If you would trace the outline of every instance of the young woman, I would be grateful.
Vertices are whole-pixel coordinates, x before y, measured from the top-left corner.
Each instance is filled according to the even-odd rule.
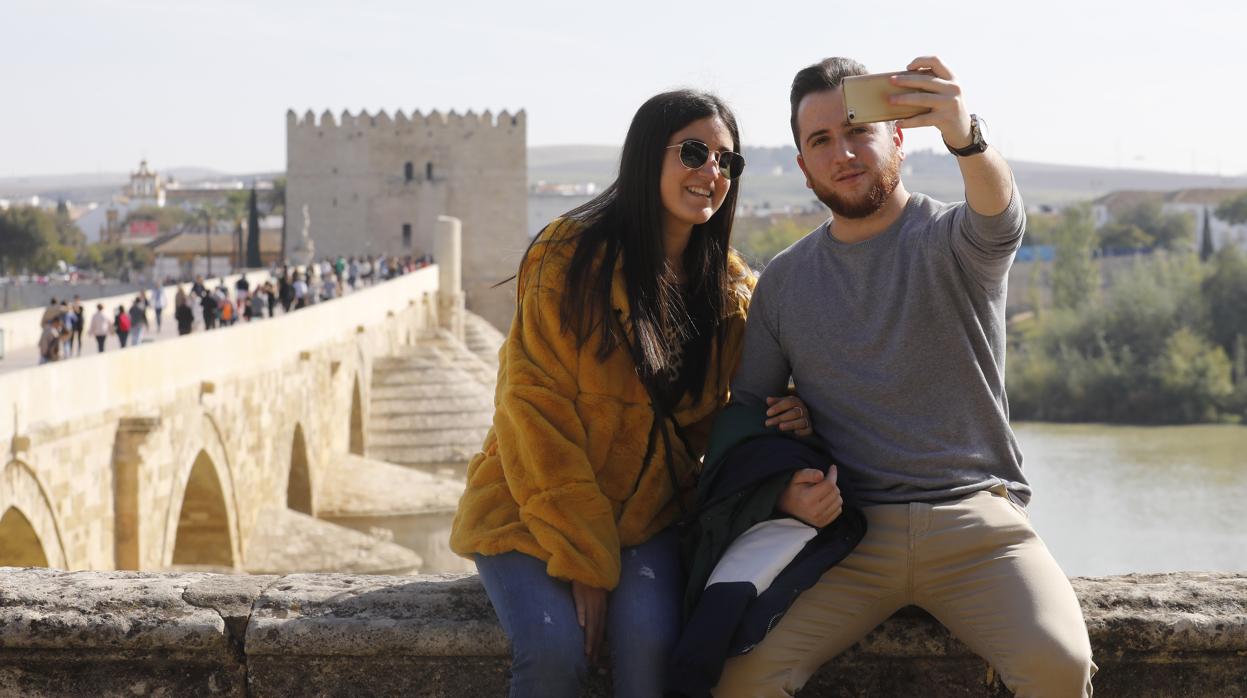
[[[475,560],[488,595],[512,644],[511,696],[577,696],[589,663],[596,661],[604,634],[610,637],[616,696],[661,696],[667,657],[678,636],[683,579],[672,525],[690,500],[711,423],[726,401],[729,382],[739,355],[753,275],[728,245],[743,162],[735,117],[717,97],[699,92],[679,91],[657,95],[636,113],[622,149],[619,178],[597,198],[549,225],[528,248],[517,275],[517,308],[501,357],[493,428],[468,468],[468,483],[452,528],[452,549]],[[803,404],[790,396],[771,407],[786,431],[810,432]]]

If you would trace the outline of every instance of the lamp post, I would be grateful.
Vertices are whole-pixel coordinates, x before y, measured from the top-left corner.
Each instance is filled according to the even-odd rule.
[[[207,264],[206,278],[210,278],[212,274],[212,258],[211,241],[213,222],[210,212],[207,217],[206,243],[207,257],[206,266]]]

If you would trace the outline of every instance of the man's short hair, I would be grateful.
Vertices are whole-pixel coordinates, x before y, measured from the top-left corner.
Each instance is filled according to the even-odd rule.
[[[842,57],[831,57],[802,69],[796,75],[793,80],[790,93],[791,116],[790,120],[791,128],[798,152],[801,148],[797,116],[798,108],[801,102],[807,95],[818,92],[834,90],[840,87],[845,77],[868,74],[865,66],[856,60]]]

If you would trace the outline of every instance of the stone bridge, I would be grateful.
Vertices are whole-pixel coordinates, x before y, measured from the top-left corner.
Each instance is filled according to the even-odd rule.
[[[500,334],[464,310],[458,285],[457,256],[448,265],[425,268],[358,292],[271,319],[0,374],[0,566],[42,566],[72,570],[187,570],[260,573],[307,571],[398,573],[462,569],[464,563],[446,550],[445,531],[460,491],[463,464],[481,442],[492,408],[492,387]]]

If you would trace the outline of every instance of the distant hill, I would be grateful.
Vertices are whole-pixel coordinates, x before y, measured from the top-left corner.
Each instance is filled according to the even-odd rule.
[[[1082,167],[1011,160],[1011,164],[1027,204],[1059,206],[1073,202],[1093,199],[1113,191],[1128,190],[1170,191],[1199,188],[1247,188],[1247,176],[1227,177],[1136,170]],[[791,146],[748,148],[744,153],[749,167],[740,185],[743,203],[763,207],[806,206],[815,202],[795,164],[795,148]],[[531,146],[528,150],[529,182],[574,183],[594,182],[603,188],[615,178],[619,154],[618,147],[598,145]],[[128,179],[128,173],[109,172],[27,177],[0,177],[0,199],[38,195],[46,200],[102,201],[119,192]],[[963,199],[963,187],[955,160],[949,153],[926,150],[909,153],[905,163],[904,180],[911,191],[921,191],[941,200]],[[179,167],[159,171],[181,182],[264,179],[280,176],[281,172],[233,174],[200,167]]]
[[[1061,205],[1095,198],[1109,192],[1128,189],[1163,191],[1197,188],[1247,188],[1247,177],[1227,177],[1138,170],[1083,167],[1010,160],[1018,184],[1028,205]],[[742,182],[741,196],[747,203],[776,207],[805,205],[813,198],[796,166],[794,146],[747,148],[744,153],[747,164],[746,175]],[[529,180],[565,183],[592,181],[604,187],[615,177],[619,149],[603,146],[536,146],[529,148]],[[926,150],[909,153],[905,163],[904,179],[908,188],[944,200],[963,199],[963,186],[955,159],[948,153]]]
[[[129,182],[129,172],[104,172],[55,175],[0,177],[0,198],[18,198],[36,195],[46,200],[65,199],[71,201],[103,201],[116,194]],[[201,167],[176,167],[157,171],[166,181],[170,176],[179,183],[193,183],[243,179],[270,179],[275,176],[280,176],[283,172],[271,172],[240,174],[232,174]]]

